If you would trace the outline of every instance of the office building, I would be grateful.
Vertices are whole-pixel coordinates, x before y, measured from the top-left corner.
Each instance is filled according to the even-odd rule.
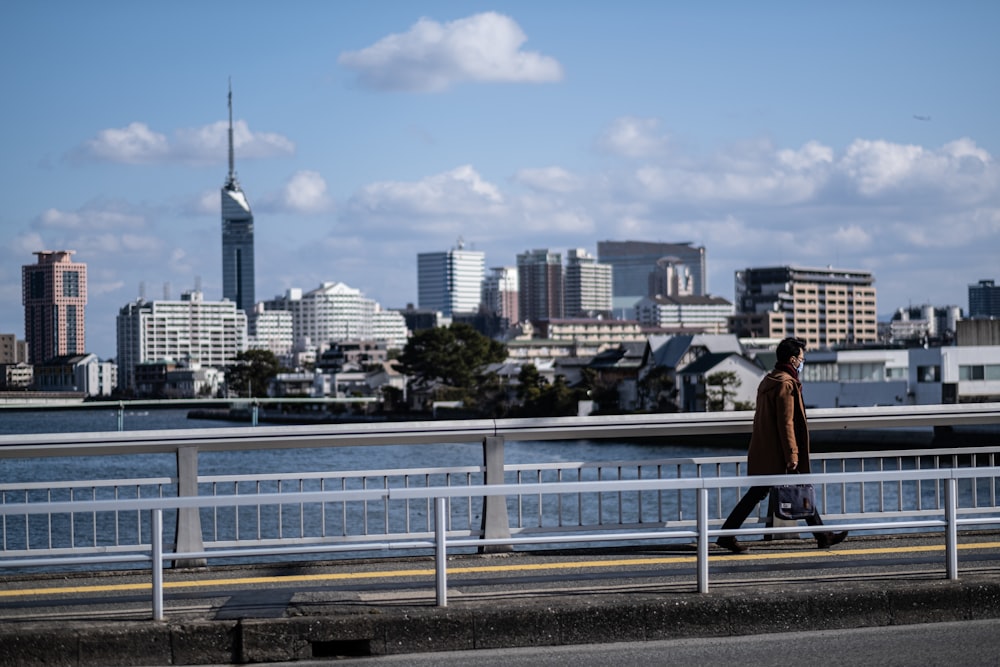
[[[1000,319],[1000,287],[996,286],[994,280],[981,280],[979,283],[968,287],[969,319]]]
[[[223,298],[231,301],[246,314],[252,313],[255,302],[254,234],[254,220],[249,203],[237,179],[234,163],[232,108],[232,93],[230,88],[229,95],[228,162],[229,170],[227,179],[221,191],[222,215],[222,248]]]
[[[564,287],[564,315],[569,318],[608,316],[612,314],[612,265],[600,263],[584,249],[570,249],[567,253]]]
[[[460,239],[456,248],[443,252],[418,253],[418,308],[439,311],[446,317],[458,312],[475,312],[479,309],[485,261],[485,253],[464,249],[464,242]]]
[[[875,279],[870,272],[854,270],[781,266],[782,267],[750,268],[736,272],[736,310],[731,327],[732,332],[742,337],[784,338],[793,336],[805,340],[810,349],[873,343],[878,340]]]
[[[598,262],[612,265],[613,293],[616,309],[623,306],[629,307],[644,296],[655,296],[663,291],[651,290],[652,276],[663,272],[661,261],[665,259],[675,266],[683,265],[690,276],[690,293],[697,296],[707,296],[707,273],[705,248],[687,243],[669,243],[638,241],[614,241],[608,240],[597,243]]]
[[[507,327],[520,321],[519,314],[518,301],[519,289],[518,272],[516,267],[505,266],[503,267],[493,267],[483,281],[481,301],[484,308],[488,313],[495,315],[505,322]]]
[[[148,302],[140,299],[121,308],[117,317],[117,344],[119,387],[124,391],[136,391],[136,368],[145,363],[171,361],[192,366],[223,368],[232,363],[236,356],[247,349],[247,315],[230,300],[205,301],[201,292],[192,291],[183,293],[180,300],[167,300]]]
[[[36,264],[22,266],[22,297],[25,319],[25,340],[28,350],[28,363],[39,364],[58,356],[83,354],[85,350],[85,306],[87,302],[87,264],[72,261],[71,256],[76,251],[36,251]]]
[[[518,306],[520,321],[530,321],[560,319],[564,317],[563,269],[561,254],[551,252],[546,249],[535,249],[517,255],[517,263],[519,290],[519,299]]]

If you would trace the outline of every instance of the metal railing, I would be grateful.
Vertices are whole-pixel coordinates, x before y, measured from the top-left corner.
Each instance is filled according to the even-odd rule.
[[[585,542],[686,540],[695,542],[697,557],[697,590],[704,594],[709,588],[709,544],[722,535],[780,534],[801,532],[798,526],[768,526],[726,530],[715,528],[709,518],[709,497],[714,490],[737,490],[748,482],[744,477],[702,477],[681,479],[617,480],[490,485],[487,489],[466,487],[396,487],[348,491],[342,490],[230,496],[27,503],[0,505],[0,516],[53,516],[81,512],[95,515],[123,511],[148,512],[148,540],[115,552],[0,559],[3,567],[35,567],[46,561],[64,564],[139,563],[150,568],[152,579],[152,606],[154,619],[163,620],[163,565],[170,561],[248,556],[328,553],[341,551],[429,549],[434,554],[436,601],[439,606],[447,606],[447,557],[449,550],[465,547],[568,544]],[[166,553],[163,529],[163,511],[207,508],[280,506],[291,503],[320,505],[419,500],[433,503],[433,534],[427,537],[383,536],[382,540],[317,544],[299,541],[277,545],[258,545],[237,549],[204,549]],[[671,492],[695,495],[696,519],[681,525],[662,524],[643,530],[621,524],[616,530],[539,530],[497,538],[470,537],[465,531],[453,531],[450,526],[450,502],[485,493],[500,499],[527,494],[557,498],[568,494]],[[996,489],[1000,467],[985,467],[814,474],[798,476],[797,481],[814,484],[824,489],[834,485],[856,486],[889,484],[928,483],[943,490],[942,507],[911,512],[904,517],[891,517],[889,511],[881,512],[877,518],[808,528],[811,532],[841,530],[874,531],[903,528],[943,531],[945,538],[945,575],[950,579],[958,579],[958,528],[1000,524],[997,507],[982,507],[960,501],[959,484],[966,481],[974,488],[983,482]],[[754,484],[771,485],[787,481],[785,476],[754,476]]]
[[[489,534],[481,520],[488,497],[484,495],[485,466],[212,475],[198,476],[198,497],[292,496],[306,492],[363,491],[396,488],[450,487],[463,490],[464,495],[450,506],[449,529],[473,539],[544,532],[597,531],[656,528],[666,523],[677,526],[693,526],[697,515],[696,497],[682,489],[635,490],[627,486],[595,493],[564,493],[552,498],[527,491],[532,485],[616,481],[670,480],[742,477],[748,487],[743,455],[627,461],[506,464],[502,483],[524,490],[503,503],[507,530]],[[19,557],[124,551],[141,542],[148,533],[148,516],[123,504],[114,512],[87,513],[82,501],[121,501],[178,496],[176,477],[137,478],[0,484],[0,506],[61,502],[76,503],[74,512],[29,518],[9,513],[0,518],[0,556]],[[388,495],[375,495],[364,501],[311,504],[289,501],[276,505],[231,504],[200,508],[201,547],[213,549],[300,543],[346,543],[388,539],[425,538],[433,534],[434,509],[430,498],[391,499]],[[823,485],[819,495],[820,510],[841,520],[888,518],[898,520],[944,507],[941,485],[919,480],[880,479],[853,485],[844,483]],[[990,467],[1000,464],[1000,447],[819,454],[812,456],[816,472],[852,474],[870,472]],[[965,481],[960,487],[961,498],[970,508],[997,508],[997,484],[983,479],[977,486]],[[719,488],[713,489],[709,497],[709,522],[720,523],[743,490]],[[758,518],[766,521],[766,508],[760,507]]]

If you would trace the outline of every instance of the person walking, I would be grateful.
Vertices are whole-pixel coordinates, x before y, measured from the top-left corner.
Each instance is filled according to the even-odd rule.
[[[810,473],[809,452],[809,435],[799,376],[805,360],[805,342],[796,338],[786,338],[779,343],[776,350],[777,360],[774,369],[764,377],[758,387],[753,428],[747,458],[747,475],[774,475],[800,472],[806,474]],[[722,529],[738,529],[762,500],[770,494],[771,486],[752,486],[742,497],[723,524]],[[843,541],[847,535],[847,531],[831,533],[815,532],[818,548],[828,548]],[[722,536],[717,539],[717,545],[734,553],[745,553],[749,547],[739,542],[735,536]],[[805,520],[809,526],[823,525],[818,510]]]

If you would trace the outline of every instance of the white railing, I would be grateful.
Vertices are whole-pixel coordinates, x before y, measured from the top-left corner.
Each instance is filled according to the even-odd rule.
[[[736,491],[747,483],[746,477],[705,477],[680,479],[619,480],[490,485],[485,491],[488,496],[501,499],[528,494],[550,497],[578,494],[665,492],[690,493],[695,495],[696,519],[681,525],[662,524],[642,531],[623,524],[614,530],[540,530],[498,538],[474,538],[450,528],[450,502],[485,493],[483,488],[459,487],[388,488],[350,491],[339,490],[282,494],[34,503],[0,505],[0,516],[55,516],[80,512],[96,515],[124,511],[149,513],[148,541],[115,552],[19,558],[0,558],[0,567],[35,567],[48,563],[88,565],[102,563],[141,563],[151,569],[153,618],[163,620],[163,573],[165,562],[241,556],[325,554],[340,551],[431,549],[435,561],[437,605],[447,606],[447,555],[450,549],[495,546],[578,544],[582,542],[683,540],[697,543],[697,590],[704,594],[709,588],[709,545],[716,537],[727,535],[801,533],[800,526],[753,527],[730,530],[715,528],[709,518],[709,494],[716,490]],[[433,534],[425,538],[383,536],[383,540],[316,544],[299,541],[270,546],[259,545],[241,549],[204,549],[166,553],[163,531],[164,510],[197,510],[221,507],[345,504],[350,502],[401,501],[410,500],[433,502]],[[911,512],[897,520],[884,511],[878,517],[808,528],[809,532],[843,530],[876,531],[902,528],[943,531],[945,538],[945,574],[950,579],[958,579],[958,528],[1000,524],[997,507],[978,507],[960,502],[959,483],[966,482],[975,488],[982,482],[996,488],[1000,467],[946,469],[904,470],[800,475],[797,480],[826,488],[836,485],[852,486],[927,483],[943,490],[943,503],[939,509]],[[754,484],[769,485],[787,481],[785,476],[754,476]]]
[[[567,462],[505,465],[504,483],[524,490],[504,502],[508,530],[488,535],[483,524],[485,466],[474,466],[333,472],[329,471],[198,476],[199,497],[289,496],[305,492],[362,491],[397,488],[458,487],[465,495],[450,506],[449,530],[482,539],[541,532],[644,530],[664,525],[689,526],[696,522],[696,496],[681,489],[636,490],[626,486],[597,493],[564,493],[552,498],[527,491],[533,484],[743,477],[748,487],[743,455],[611,462]],[[200,510],[201,545],[208,549],[276,545],[284,543],[330,544],[427,537],[433,534],[434,509],[430,499],[390,499],[388,495],[375,495],[364,501],[308,504],[289,500],[278,505],[216,505]],[[128,550],[148,536],[148,514],[122,506],[113,513],[86,513],[81,501],[119,501],[177,496],[177,479],[166,477],[141,478],[0,484],[0,505],[64,502],[77,503],[75,512],[30,519],[11,513],[0,518],[0,556],[19,557]],[[896,520],[943,508],[942,487],[928,481],[880,480],[856,484],[824,484],[819,493],[820,511],[839,520],[889,518]],[[1000,451],[997,447],[813,455],[815,471],[827,473],[855,473],[997,466]],[[972,508],[997,508],[997,483],[981,479],[977,487],[966,481],[959,488],[961,501]],[[709,522],[721,523],[742,490],[719,488],[709,493]],[[767,522],[767,505],[759,509],[758,519]]]
[[[450,528],[485,546],[492,540],[539,531],[613,531],[625,528],[646,529],[669,522],[680,527],[693,525],[698,512],[695,496],[679,488],[634,492],[625,490],[545,499],[527,492],[513,496],[513,507],[501,506],[482,487],[503,484],[569,483],[608,480],[672,480],[746,475],[742,456],[628,462],[503,465],[503,442],[533,440],[663,437],[748,432],[752,423],[752,412],[712,413],[514,420],[488,420],[118,432],[0,436],[0,458],[32,458],[175,452],[178,462],[177,477],[0,484],[0,505],[158,498],[169,496],[244,496],[248,494],[338,491],[443,486],[467,489],[463,507],[449,516]],[[207,505],[199,512],[179,511],[174,551],[299,544],[360,543],[380,539],[423,539],[433,533],[434,509],[431,498],[392,501],[387,495],[366,500],[311,506],[288,501],[271,507],[249,503]],[[484,444],[484,465],[449,468],[209,476],[197,474],[197,452],[394,444],[422,445],[455,442]],[[143,542],[148,531],[148,515],[124,507],[109,516],[79,511],[33,519],[4,513],[0,555],[13,556],[77,554],[127,550]],[[821,509],[843,520],[888,516],[898,521],[912,514],[943,508],[942,488],[934,483],[881,480],[857,487],[832,484],[821,489]],[[814,410],[809,419],[813,431],[1000,423],[1000,404]],[[817,471],[849,473],[996,464],[999,447],[814,455]],[[718,487],[709,495],[709,522],[721,522],[741,490]],[[960,489],[973,507],[997,507],[996,483],[983,481]]]

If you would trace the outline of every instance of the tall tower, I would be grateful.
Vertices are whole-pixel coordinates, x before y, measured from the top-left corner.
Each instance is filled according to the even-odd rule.
[[[25,311],[25,340],[28,345],[28,363],[40,364],[58,356],[80,354],[85,352],[85,307],[87,300],[87,264],[72,262],[71,255],[76,251],[64,250],[60,251],[39,251],[34,253],[38,258],[36,264],[22,266],[22,294]]]
[[[584,249],[569,249],[567,255],[564,286],[564,316],[572,318],[583,317],[610,316],[612,309],[612,265],[600,263]]]
[[[459,239],[457,246],[449,251],[422,253],[418,253],[418,303],[420,308],[440,311],[443,315],[450,316],[456,313],[477,312],[480,306],[482,282],[484,277],[485,255],[482,251],[465,250],[463,239]]]
[[[564,317],[563,271],[561,254],[552,252],[546,249],[535,249],[517,255],[517,264],[519,287],[519,300],[518,311],[521,321],[560,319]]]
[[[254,245],[254,226],[253,216],[247,199],[239,184],[234,167],[233,124],[232,115],[232,94],[230,85],[228,98],[229,118],[228,141],[228,158],[229,170],[227,180],[221,191],[223,298],[234,302],[238,308],[249,314],[253,312],[255,301]]]

